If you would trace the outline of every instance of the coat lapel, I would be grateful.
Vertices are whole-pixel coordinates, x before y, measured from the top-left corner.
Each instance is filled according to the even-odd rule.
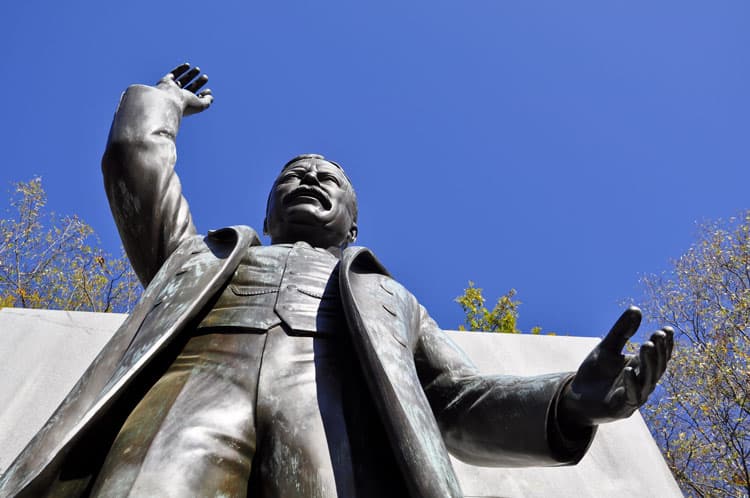
[[[41,481],[53,479],[66,454],[83,432],[101,417],[151,359],[174,339],[186,324],[200,312],[208,301],[230,277],[239,263],[245,248],[260,243],[256,234],[250,227],[238,226],[211,232],[205,238],[197,236],[185,240],[165,263],[144,292],[138,304],[47,422],[8,469],[0,482],[0,496],[14,496],[22,492],[34,481],[34,487]]]
[[[370,390],[389,437],[390,442],[412,496],[438,498],[463,496],[448,456],[447,450],[417,375],[412,350],[418,330],[418,305],[415,299],[402,288],[396,288],[384,268],[369,251],[363,248],[345,250],[340,274],[342,299],[353,343]]]

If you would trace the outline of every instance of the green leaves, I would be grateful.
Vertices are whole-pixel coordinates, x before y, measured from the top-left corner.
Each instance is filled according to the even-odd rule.
[[[671,271],[641,278],[648,299],[643,307],[647,318],[661,325],[671,325],[675,330],[676,345],[668,370],[662,379],[660,393],[643,408],[642,412],[673,473],[687,496],[733,497],[750,496],[750,209],[733,218],[701,224],[696,241],[682,256],[674,261]]]
[[[101,249],[91,227],[75,215],[61,217],[46,211],[47,198],[40,177],[17,183],[11,195],[7,218],[0,219],[0,307],[16,307],[108,312],[113,311],[128,311],[139,297],[140,286],[125,256],[113,257]]]
[[[459,330],[479,331],[505,333],[523,333],[517,328],[518,308],[521,302],[513,299],[516,294],[516,289],[511,289],[498,299],[491,311],[486,307],[482,289],[475,287],[475,283],[469,280],[469,287],[465,289],[464,294],[454,299],[462,308],[465,314],[465,323],[459,326]],[[541,334],[541,327],[532,327],[531,334]]]

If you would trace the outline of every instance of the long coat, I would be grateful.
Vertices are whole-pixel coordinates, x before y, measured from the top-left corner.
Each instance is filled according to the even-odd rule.
[[[226,285],[248,247],[260,243],[254,229],[242,226],[226,228],[202,236],[197,235],[176,174],[174,140],[181,115],[175,104],[154,88],[134,85],[124,95],[116,113],[103,163],[105,186],[126,251],[146,289],[140,301],[56,411],[0,480],[0,496],[42,496],[54,482],[59,496],[77,496],[86,485],[87,476],[96,474],[96,462],[89,462],[90,455],[104,453],[119,424],[136,403],[170,353],[187,335],[217,292]],[[481,375],[405,288],[392,279],[368,249],[351,247],[343,252],[339,271],[341,299],[352,341],[371,395],[390,440],[393,453],[412,496],[440,498],[462,496],[447,450],[462,460],[479,465],[508,466],[573,464],[583,456],[593,436],[593,430],[569,440],[557,427],[556,408],[559,394],[572,374],[558,374],[525,378]]]
[[[581,459],[591,437],[572,445],[555,440],[557,430],[551,410],[567,374],[525,378],[480,375],[465,356],[436,325],[412,295],[390,277],[367,248],[349,248],[344,253],[339,274],[342,301],[352,341],[373,398],[389,436],[393,452],[413,496],[437,497],[462,496],[446,450],[446,444],[458,457],[476,464],[517,466],[573,463]],[[212,296],[227,282],[240,260],[244,248],[259,243],[254,231],[247,227],[231,227],[203,237],[187,238],[157,273],[138,304],[47,423],[7,471],[0,486],[0,496],[38,496],[57,476],[70,450],[122,398],[143,370],[198,316]]]

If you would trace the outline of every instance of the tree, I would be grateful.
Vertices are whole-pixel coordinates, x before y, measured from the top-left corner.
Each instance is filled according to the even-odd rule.
[[[10,199],[8,217],[0,220],[0,307],[40,308],[103,312],[128,311],[136,301],[140,292],[140,285],[125,256],[112,257],[101,249],[91,227],[76,216],[59,217],[46,211],[46,195],[39,177],[26,182],[16,183]]]
[[[750,495],[750,327],[750,209],[735,218],[700,225],[697,240],[687,252],[673,263],[673,268],[664,274],[646,276],[642,280],[647,298],[644,311],[649,320],[675,328],[676,343],[670,365],[654,398],[641,411],[685,495],[699,497],[730,497]]]
[[[521,302],[513,299],[516,294],[516,289],[511,289],[499,298],[491,311],[486,307],[482,289],[475,287],[475,283],[469,280],[469,287],[465,289],[464,294],[454,299],[462,308],[465,314],[465,323],[459,326],[459,330],[479,331],[505,333],[523,333],[517,328],[518,308]],[[541,334],[541,327],[532,327],[531,334]],[[548,335],[555,335],[549,331]]]

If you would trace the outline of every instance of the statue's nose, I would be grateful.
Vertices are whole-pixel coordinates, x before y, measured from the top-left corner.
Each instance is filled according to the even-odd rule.
[[[305,173],[302,179],[302,183],[317,185],[319,185],[319,181],[318,181],[316,172],[314,171],[307,171],[309,172]]]

